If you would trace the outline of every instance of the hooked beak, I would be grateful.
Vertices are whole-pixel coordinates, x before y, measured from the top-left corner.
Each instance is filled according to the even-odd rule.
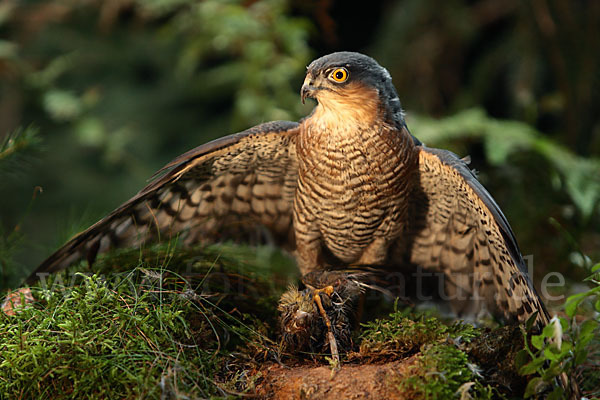
[[[314,93],[319,89],[314,86],[313,87],[314,82],[308,75],[305,79],[301,89],[301,99],[303,104],[305,104],[305,102],[306,98],[314,98]]]

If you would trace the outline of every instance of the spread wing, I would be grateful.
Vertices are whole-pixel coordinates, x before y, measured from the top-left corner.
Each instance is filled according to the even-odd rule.
[[[299,124],[293,122],[277,121],[260,125],[243,132],[224,137],[198,147],[176,158],[157,173],[158,177],[127,202],[83,232],[77,235],[44,261],[30,277],[27,282],[34,281],[38,273],[57,271],[84,257],[92,264],[98,254],[112,248],[139,245],[144,242],[168,239],[176,237],[188,242],[209,241],[213,242],[226,238],[246,238],[250,235],[260,234],[260,226],[266,227],[276,242],[285,247],[293,246],[292,207],[297,179],[296,138]]]
[[[506,219],[496,203],[465,163],[454,154],[448,151],[419,146],[419,176],[420,188],[414,196],[411,232],[408,248],[404,249],[411,263],[444,274],[446,299],[450,301],[457,312],[477,313],[483,308],[504,320],[524,322],[537,311],[538,315],[537,326],[543,326],[548,320],[548,313],[535,290],[513,233]]]

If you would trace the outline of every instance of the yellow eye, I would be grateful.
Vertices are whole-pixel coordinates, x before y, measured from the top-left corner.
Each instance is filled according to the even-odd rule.
[[[348,70],[342,67],[341,68],[337,68],[333,70],[329,76],[330,79],[334,81],[339,83],[344,82],[348,79],[349,75]]]

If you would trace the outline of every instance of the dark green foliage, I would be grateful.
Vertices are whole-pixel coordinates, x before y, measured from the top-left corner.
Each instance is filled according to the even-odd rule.
[[[551,391],[550,398],[559,399],[565,397],[564,388],[558,387],[556,378],[564,373],[580,382],[580,388],[588,398],[600,396],[600,375],[598,371],[598,365],[600,361],[600,289],[600,281],[597,276],[600,271],[600,263],[590,269],[591,274],[586,280],[594,285],[590,290],[570,296],[565,305],[565,312],[568,318],[556,317],[544,328],[541,334],[535,335],[528,335],[524,332],[526,339],[526,346],[517,357],[517,366],[522,375],[533,376],[528,385],[525,392],[525,397],[531,397],[545,390]],[[589,310],[584,309],[586,304]]]
[[[5,171],[8,167],[9,163],[20,156],[22,157],[25,152],[30,151],[36,148],[40,141],[39,135],[37,129],[30,127],[26,129],[18,129],[15,131],[6,135],[0,142],[0,171]]]
[[[43,191],[37,186],[32,189],[30,201],[19,209],[18,218],[12,226],[4,225],[0,219],[0,290],[18,284],[24,275],[23,267],[17,260],[16,255],[22,250],[26,238],[22,231],[22,224],[31,212],[31,208],[37,196]],[[18,129],[6,135],[0,142],[0,193],[8,193],[9,186],[8,181],[13,181],[22,177],[28,158],[39,151],[40,141],[37,129],[30,127],[24,129]]]
[[[22,276],[16,276],[19,269],[19,265],[15,260],[15,254],[21,250],[23,244],[24,238],[23,234],[16,228],[6,232],[4,227],[0,224],[0,282],[4,283],[0,288],[5,285],[16,284],[22,279]]]

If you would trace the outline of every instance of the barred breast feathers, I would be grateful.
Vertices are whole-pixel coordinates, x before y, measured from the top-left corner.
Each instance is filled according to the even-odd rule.
[[[417,158],[412,137],[405,129],[397,130],[395,121],[386,118],[387,111],[376,89],[366,87],[360,83],[354,83],[346,88],[352,94],[348,96],[324,93],[320,94],[319,103],[312,114],[301,122],[297,146],[299,166],[299,179],[296,200],[298,204],[296,226],[299,240],[315,240],[320,236],[329,250],[343,262],[350,263],[364,260],[364,252],[377,240],[386,237],[370,254],[378,254],[373,261],[384,262],[386,242],[393,240],[401,234],[402,222],[406,216],[412,174],[417,168]]]

